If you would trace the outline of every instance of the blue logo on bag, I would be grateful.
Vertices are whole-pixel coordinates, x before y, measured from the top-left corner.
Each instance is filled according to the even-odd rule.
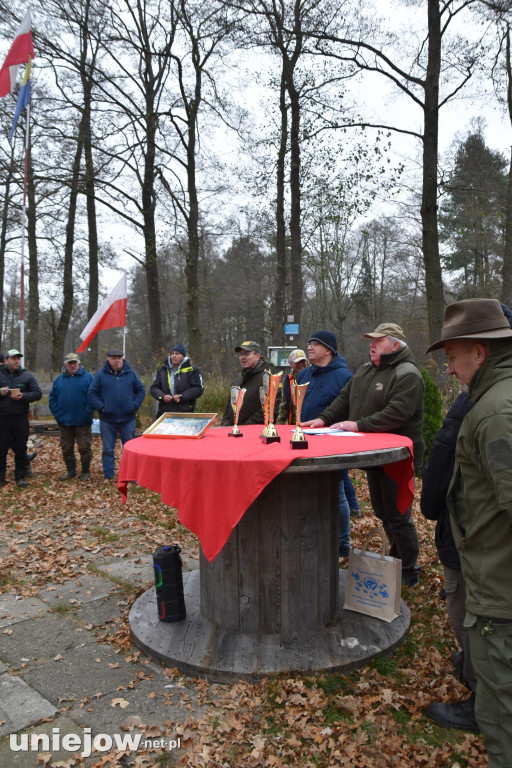
[[[385,598],[389,597],[388,585],[384,583],[379,583],[375,577],[371,576],[366,576],[362,578],[358,572],[353,572],[353,576],[356,590],[369,597],[372,598],[378,597]]]

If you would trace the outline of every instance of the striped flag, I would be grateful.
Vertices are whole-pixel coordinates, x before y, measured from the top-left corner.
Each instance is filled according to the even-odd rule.
[[[31,58],[29,57],[28,62],[19,92],[11,130],[9,137],[9,143],[12,143],[13,136],[15,131],[20,114],[27,106],[30,102],[31,88],[30,74],[31,72]]]
[[[14,40],[8,52],[4,62],[0,70],[0,97],[4,97],[13,91],[17,76],[19,65],[25,63],[34,58],[34,53],[31,26],[31,20],[30,11],[28,11],[18,29]]]
[[[83,341],[77,350],[77,354],[85,351],[88,345],[100,330],[126,326],[127,287],[126,274],[123,274],[122,278],[103,302],[80,335],[80,337]]]

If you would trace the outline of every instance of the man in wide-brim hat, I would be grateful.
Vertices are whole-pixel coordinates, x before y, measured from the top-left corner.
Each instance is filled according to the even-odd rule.
[[[512,640],[512,331],[498,301],[493,299],[468,299],[446,307],[441,339],[430,346],[427,351],[444,347],[448,361],[447,370],[468,387],[473,406],[464,419],[457,440],[455,466],[447,500],[455,542],[461,558],[462,571],[466,584],[466,614],[464,624],[469,630],[471,657],[477,682],[475,705],[476,720],[483,734],[491,768],[509,766],[512,752],[512,667],[510,651]]]

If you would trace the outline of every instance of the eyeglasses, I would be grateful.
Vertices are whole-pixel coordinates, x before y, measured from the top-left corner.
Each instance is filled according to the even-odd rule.
[[[313,348],[317,347],[319,344],[319,342],[315,341],[309,341],[307,345],[308,349],[309,347]]]

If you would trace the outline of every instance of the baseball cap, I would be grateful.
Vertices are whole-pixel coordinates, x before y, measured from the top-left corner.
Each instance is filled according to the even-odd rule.
[[[302,349],[294,349],[290,354],[288,358],[288,364],[296,363],[302,360],[309,360]]]
[[[386,336],[392,336],[406,342],[406,339],[404,333],[402,329],[399,325],[392,323],[381,323],[373,332],[365,333],[363,337],[372,338],[380,338]]]
[[[240,345],[235,348],[234,352],[248,352],[252,351],[259,354],[263,354],[261,346],[257,342],[248,340],[250,341],[245,341]]]
[[[14,357],[19,356],[23,357],[23,353],[16,349],[10,349],[5,355],[5,357]]]
[[[64,361],[64,363],[71,362],[80,362],[80,359],[77,353],[69,353],[65,356]]]

